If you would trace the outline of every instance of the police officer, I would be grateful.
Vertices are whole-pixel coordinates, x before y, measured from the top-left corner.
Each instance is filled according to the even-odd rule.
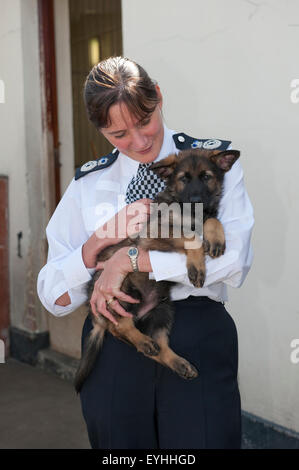
[[[203,288],[195,288],[189,281],[186,269],[186,258],[183,254],[139,250],[137,261],[130,259],[127,248],[121,248],[107,262],[96,265],[96,256],[105,247],[116,243],[141,227],[150,212],[150,201],[163,187],[163,181],[147,176],[146,165],[186,148],[231,149],[231,142],[218,139],[198,139],[168,129],[162,121],[162,95],[159,87],[140,65],[126,58],[114,57],[103,61],[92,69],[85,82],[84,97],[89,119],[115,148],[110,154],[85,164],[78,170],[57,207],[46,229],[49,246],[48,263],[41,269],[38,279],[38,294],[45,308],[57,317],[69,314],[87,300],[86,287],[96,269],[104,269],[95,286],[91,300],[94,315],[101,314],[116,324],[116,320],[107,308],[107,302],[119,315],[130,316],[120,305],[119,300],[134,302],[133,298],[123,293],[120,288],[126,274],[136,268],[157,281],[166,280],[175,282],[171,292],[175,313],[169,344],[174,351],[194,364],[199,371],[199,376],[191,381],[185,381],[170,370],[137,352],[135,348],[107,334],[93,370],[83,386],[80,397],[91,446],[104,449],[239,448],[241,444],[241,416],[240,397],[237,380],[238,360],[238,342],[235,324],[224,306],[227,296],[227,285],[240,288],[253,261],[250,240],[253,223],[253,212],[244,184],[241,164],[239,159],[225,175],[224,188],[219,211],[219,219],[223,224],[226,236],[226,252],[219,259],[206,258],[207,275]],[[125,228],[120,234],[117,226],[119,213],[125,214],[130,204],[138,204],[142,209],[137,217],[127,216]],[[82,346],[92,327],[90,319],[86,317],[82,334]],[[114,226],[116,230],[112,233],[108,229]],[[99,236],[100,231],[108,236]]]

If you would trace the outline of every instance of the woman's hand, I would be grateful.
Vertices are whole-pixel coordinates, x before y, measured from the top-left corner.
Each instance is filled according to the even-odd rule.
[[[111,228],[111,232],[113,232],[113,244],[117,244],[124,239],[137,233],[140,231],[143,225],[147,220],[151,210],[149,205],[154,201],[147,198],[143,198],[125,206],[114,216],[110,220],[104,224],[104,226],[96,231],[96,233],[100,238],[102,235],[102,228],[104,232],[109,234],[109,228]]]
[[[97,264],[96,269],[103,269],[103,271],[95,283],[90,302],[92,312],[97,318],[99,313],[111,321],[116,325],[118,325],[117,321],[108,309],[106,302],[113,298],[116,298],[110,304],[111,308],[121,316],[132,317],[132,314],[128,313],[119,303],[117,299],[132,303],[139,303],[139,301],[126,294],[120,290],[123,281],[128,273],[133,271],[130,260],[127,254],[128,247],[124,247],[115,252],[109,260]]]
[[[126,206],[101,227],[95,231],[91,237],[86,241],[82,248],[82,256],[84,264],[88,268],[95,268],[96,262],[97,254],[101,252],[105,247],[116,244],[129,236],[139,233],[143,226],[143,223],[146,222],[150,213],[150,205],[153,201],[150,199],[144,198]],[[109,236],[109,232],[111,229],[111,236]]]

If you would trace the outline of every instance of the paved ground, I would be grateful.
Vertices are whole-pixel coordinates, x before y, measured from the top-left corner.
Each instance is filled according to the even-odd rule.
[[[10,359],[6,364],[0,364],[0,449],[86,449],[90,448],[84,421],[81,412],[80,401],[75,392],[72,383],[64,380],[51,373],[39,369]]]
[[[10,359],[6,364],[0,364],[0,449],[90,449],[85,424],[81,412],[80,401],[74,390],[72,383],[64,379],[59,378],[55,373],[47,371]],[[243,449],[299,449],[299,436],[291,435],[283,429],[278,429],[258,419],[243,415]]]

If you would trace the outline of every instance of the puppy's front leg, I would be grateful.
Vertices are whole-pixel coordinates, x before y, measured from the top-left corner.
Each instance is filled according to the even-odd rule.
[[[218,257],[224,254],[225,248],[225,236],[223,227],[220,221],[215,218],[208,218],[204,223],[203,227],[204,247],[205,253],[210,255],[213,259],[214,258]]]
[[[203,244],[201,238],[195,231],[194,236],[192,241],[189,239],[184,239],[184,244],[185,252],[187,256],[187,264],[188,276],[191,283],[196,287],[203,287],[205,279],[206,268],[205,267],[205,256]]]

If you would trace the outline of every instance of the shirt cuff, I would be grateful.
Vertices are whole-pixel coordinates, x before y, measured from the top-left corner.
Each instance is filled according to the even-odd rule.
[[[173,253],[157,251],[149,251],[149,256],[153,272],[149,274],[149,279],[153,279],[157,282],[164,280],[170,280],[178,276],[183,275],[187,273],[186,260],[186,255],[179,253]]]
[[[92,277],[91,274],[96,270],[86,268],[82,256],[82,244],[65,259],[62,264],[61,268],[63,272],[67,286],[67,290],[75,288],[90,281]]]

